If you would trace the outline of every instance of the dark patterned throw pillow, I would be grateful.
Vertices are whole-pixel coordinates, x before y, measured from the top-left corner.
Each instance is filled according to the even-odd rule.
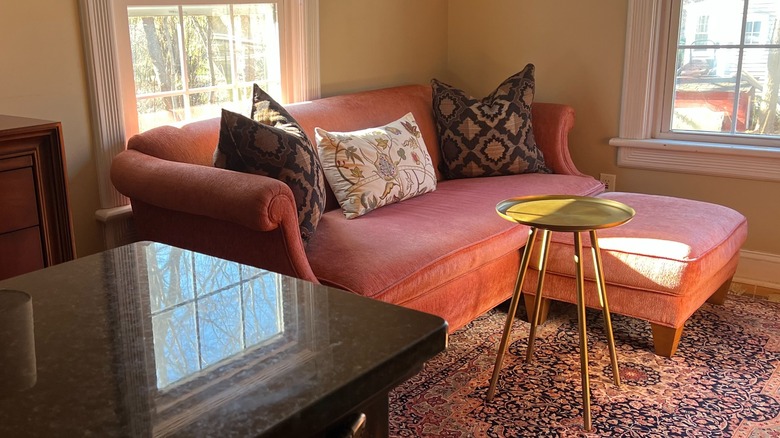
[[[469,96],[459,89],[434,79],[432,81],[433,106],[442,154],[440,169],[447,178],[483,177],[525,173],[552,173],[545,165],[542,152],[537,147],[532,130],[531,109],[535,88],[533,64],[528,64],[523,70],[507,79],[485,98],[477,99]]]
[[[290,187],[295,199],[302,239],[305,243],[313,234],[323,212],[325,204],[325,186],[323,170],[316,151],[300,126],[285,109],[255,84],[251,118],[223,109],[218,143],[214,158],[215,166],[237,171],[256,174],[271,177],[282,181]]]

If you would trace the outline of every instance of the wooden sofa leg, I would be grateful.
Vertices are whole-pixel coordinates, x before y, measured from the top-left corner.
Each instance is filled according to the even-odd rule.
[[[725,301],[732,282],[732,278],[729,279],[721,285],[719,289],[714,292],[706,302],[718,305],[722,305]]]
[[[527,321],[530,323],[532,317],[534,306],[535,300],[535,296],[523,293],[522,295],[524,299],[526,309],[527,317]],[[542,324],[547,320],[549,312],[551,299],[543,298],[542,299],[540,312],[538,324]]]
[[[669,357],[673,356],[677,349],[683,331],[684,325],[677,328],[672,328],[652,323],[651,324],[655,353],[660,356]]]

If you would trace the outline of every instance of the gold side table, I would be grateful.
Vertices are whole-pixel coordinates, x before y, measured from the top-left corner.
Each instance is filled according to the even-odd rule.
[[[494,369],[486,400],[491,401],[494,395],[513,320],[521,295],[522,287],[538,232],[542,230],[542,243],[539,275],[526,355],[526,360],[529,364],[533,358],[535,336],[540,312],[544,279],[551,236],[551,232],[570,232],[574,233],[577,290],[578,326],[579,332],[584,428],[588,432],[592,428],[588,366],[586,316],[582,254],[582,232],[589,232],[599,299],[603,312],[611,359],[614,382],[620,387],[620,378],[605,287],[602,263],[596,230],[618,226],[632,219],[636,211],[625,204],[611,200],[588,197],[561,195],[510,198],[501,202],[496,207],[498,214],[510,221],[530,226],[529,237],[523,252],[514,291],[497,355]]]

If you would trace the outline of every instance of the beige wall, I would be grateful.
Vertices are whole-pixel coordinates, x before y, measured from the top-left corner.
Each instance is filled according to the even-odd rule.
[[[4,1],[0,10],[0,52],[2,59],[0,70],[0,114],[5,114],[59,121],[62,123],[69,184],[70,203],[78,255],[85,255],[101,250],[104,245],[93,213],[99,208],[96,173],[90,138],[89,106],[81,40],[77,0],[26,0],[22,1]]]
[[[608,140],[618,134],[627,8],[625,0],[596,0],[582,1],[560,0],[449,0],[448,70],[446,75],[452,83],[480,96],[492,90],[500,81],[519,70],[528,62],[536,64],[537,100],[571,104],[576,110],[576,124],[570,138],[574,161],[583,172],[597,177],[601,172],[617,174],[617,190],[667,195],[695,199],[722,204],[738,210],[748,218],[750,232],[744,249],[780,255],[780,234],[776,225],[780,212],[780,183],[622,168],[616,166],[616,149],[608,144]]]
[[[731,206],[749,217],[750,231],[746,249],[780,255],[780,235],[773,224],[780,215],[780,183],[776,183],[619,168],[615,165],[615,149],[606,142],[618,132],[626,9],[625,0],[590,0],[584,3],[565,0],[325,0],[320,2],[321,61],[322,93],[326,95],[407,83],[426,83],[435,76],[480,96],[488,92],[502,80],[532,61],[537,67],[537,100],[571,103],[577,112],[577,121],[571,137],[574,160],[583,171],[595,176],[602,172],[617,174],[617,189],[694,198]],[[29,0],[22,2],[5,2],[0,17],[0,45],[3,61],[0,77],[0,113],[62,121],[63,125],[72,213],[79,256],[102,250],[102,238],[93,214],[98,207],[97,182],[90,137],[88,93],[82,52],[77,0]]]
[[[617,135],[619,118],[626,15],[626,2],[619,0],[590,0],[586,2],[574,2],[567,0],[486,0],[451,0],[449,10],[449,56],[448,73],[453,85],[463,86],[467,91],[480,96],[487,94],[504,79],[530,62],[536,66],[536,100],[570,104],[576,110],[576,123],[570,139],[572,157],[583,172],[596,176],[602,172],[619,174],[618,185],[628,189],[615,166],[615,149],[607,144],[609,138]]]
[[[438,77],[445,71],[447,52],[447,0],[320,0],[320,42],[321,84],[323,96],[388,86],[415,83],[427,83],[434,77]]]
[[[0,15],[0,49],[3,59],[0,75],[0,113],[58,121],[62,122],[69,181],[70,200],[78,255],[83,256],[102,250],[103,244],[100,227],[93,217],[99,206],[95,161],[91,143],[89,98],[81,37],[78,0],[27,0],[18,2],[4,1]],[[428,82],[431,78],[443,72],[446,64],[446,47],[447,29],[446,0],[325,0],[320,2],[322,39],[321,66],[322,92],[326,95],[406,83]]]

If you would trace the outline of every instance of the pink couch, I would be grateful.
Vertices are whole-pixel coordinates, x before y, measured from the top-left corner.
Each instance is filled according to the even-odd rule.
[[[135,223],[142,239],[158,241],[329,285],[368,297],[436,314],[446,319],[452,332],[511,296],[519,263],[519,250],[527,240],[527,228],[510,223],[496,215],[495,205],[504,198],[535,194],[596,195],[604,190],[600,182],[579,172],[571,160],[568,148],[568,134],[574,123],[573,109],[562,104],[536,103],[532,106],[534,135],[553,174],[531,174],[441,181],[434,192],[378,209],[360,218],[346,220],[332,193],[314,236],[305,247],[301,241],[292,193],[286,185],[271,178],[214,168],[211,163],[218,136],[219,118],[192,123],[181,128],[160,127],[135,136],[128,141],[128,150],[117,155],[112,166],[112,179],[117,189],[131,199]],[[383,125],[413,111],[435,166],[439,164],[440,156],[429,86],[412,85],[331,97],[286,107],[313,140],[315,126],[334,131],[348,131]]]

